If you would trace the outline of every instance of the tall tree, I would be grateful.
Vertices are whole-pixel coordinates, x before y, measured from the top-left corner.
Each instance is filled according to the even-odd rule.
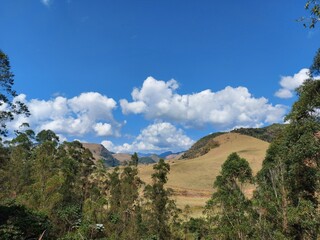
[[[137,166],[139,162],[138,154],[135,152],[131,157],[131,164],[134,164],[132,165]]]
[[[255,195],[258,205],[259,219],[265,219],[258,224],[260,229],[265,229],[267,234],[272,234],[270,227],[274,228],[273,233],[277,233],[288,239],[317,239],[319,232],[319,202],[320,190],[319,186],[320,178],[320,117],[319,113],[320,103],[320,80],[314,79],[311,74],[311,78],[305,81],[304,84],[297,89],[297,93],[299,98],[294,104],[290,113],[287,115],[286,120],[290,122],[279,139],[271,145],[261,170],[258,175],[258,187]],[[311,68],[315,72],[320,70],[318,62],[320,53],[318,50],[314,63]]]
[[[208,215],[209,221],[212,225],[213,233],[213,237],[224,239],[249,239],[252,230],[250,222],[249,214],[251,210],[251,203],[245,196],[242,190],[244,184],[251,183],[253,179],[252,172],[248,162],[244,158],[240,158],[237,153],[232,153],[227,159],[222,166],[222,169],[219,176],[215,179],[214,186],[216,191],[206,205],[206,211]]]
[[[15,115],[24,114],[29,117],[29,112],[27,106],[19,100],[14,99],[17,95],[16,91],[13,89],[14,79],[14,75],[11,71],[10,62],[8,56],[0,49],[0,105],[2,110],[0,112],[0,135],[7,136],[7,122],[13,120]]]
[[[141,220],[141,208],[139,191],[141,186],[143,182],[141,180],[138,176],[138,169],[134,166],[126,166],[120,173],[118,167],[109,175],[110,181],[109,179],[110,196],[109,200],[110,204],[110,208],[108,214],[109,223],[107,231],[112,233],[111,237],[118,239],[140,239],[143,234],[141,229],[142,225]]]
[[[31,176],[32,157],[32,153],[34,134],[32,130],[28,129],[22,132],[20,131],[16,131],[16,137],[9,141],[9,161],[6,162],[5,168],[5,174],[3,174],[1,178],[7,178],[4,184],[7,188],[5,191],[4,188],[2,194],[6,192],[8,197],[19,197],[26,189],[26,187],[32,183]]]
[[[169,197],[173,194],[171,189],[166,189],[165,186],[168,180],[167,176],[170,171],[170,165],[161,158],[158,163],[153,166],[154,172],[152,175],[152,184],[145,187],[145,197],[149,202],[149,204],[146,204],[147,210],[146,221],[149,225],[149,235],[154,237],[160,240],[170,239],[174,239],[173,232],[172,234],[171,228],[172,222],[174,225],[178,210],[174,201]]]

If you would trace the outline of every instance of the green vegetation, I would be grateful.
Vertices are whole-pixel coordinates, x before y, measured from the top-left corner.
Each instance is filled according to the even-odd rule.
[[[317,23],[319,22],[320,18],[320,4],[319,0],[308,0],[305,5],[305,11],[306,9],[309,13],[309,16],[307,17],[303,17],[299,20],[303,22],[304,27],[314,28]]]
[[[137,156],[133,155],[131,163],[121,169],[115,168],[110,172],[104,166],[102,161],[94,163],[91,152],[76,141],[59,144],[59,139],[51,130],[43,130],[35,136],[28,128],[26,131],[17,133],[17,137],[1,148],[2,152],[6,153],[5,162],[1,165],[0,186],[0,239],[15,239],[38,238],[43,232],[46,239],[165,239],[169,236],[175,236],[175,226],[179,226],[177,213],[179,212],[170,196],[170,191],[164,187],[170,167],[162,159],[154,166],[153,183],[147,186],[138,178]]]
[[[23,114],[29,117],[29,111],[25,104],[19,101],[14,101],[14,97],[18,95],[13,89],[14,79],[14,75],[11,71],[10,62],[8,57],[1,49],[0,51],[0,105],[2,108],[0,116],[0,135],[5,136],[7,135],[7,131],[6,126],[7,122],[13,120],[15,115]]]
[[[214,140],[214,138],[224,133],[220,132],[217,132],[219,133],[214,133],[206,136],[197,141],[195,144],[193,144],[191,148],[182,155],[180,159],[190,159],[198,157],[204,155],[210,151],[211,149],[219,146],[219,144],[218,142]]]
[[[253,179],[252,172],[248,162],[244,159],[239,157],[237,153],[232,153],[222,166],[221,175],[217,176],[213,186],[218,190],[212,195],[212,198],[207,202],[206,210],[211,229],[211,235],[212,235],[218,238],[227,239],[245,239],[251,236],[252,230],[250,219],[251,203],[245,196],[243,192],[243,185],[246,183],[252,183]]]
[[[319,199],[320,193],[320,114],[320,81],[315,78],[320,73],[320,49],[314,59],[310,76],[297,90],[298,97],[286,119],[290,123],[284,126],[276,125],[260,130],[254,129],[241,129],[236,131],[252,136],[272,140],[260,170],[256,177],[247,160],[234,152],[229,155],[221,166],[221,170],[214,183],[214,192],[207,203],[203,217],[197,218],[190,218],[191,207],[185,207],[183,212],[176,206],[176,202],[172,197],[173,190],[166,187],[171,168],[187,166],[180,163],[171,166],[162,159],[153,165],[150,182],[146,184],[140,178],[138,164],[142,160],[134,153],[129,164],[120,168],[107,169],[101,161],[95,161],[92,153],[77,141],[60,143],[57,135],[52,130],[43,130],[36,134],[24,123],[13,139],[0,144],[0,240],[40,239],[42,235],[46,239],[74,240],[79,239],[159,239],[256,239],[319,239],[320,231]],[[8,107],[0,112],[0,135],[4,137],[7,133],[6,124],[17,114],[28,114],[28,110],[24,104],[11,100],[17,94],[12,90],[13,80],[8,57],[0,50],[0,81],[2,89],[1,99]],[[214,138],[222,133],[216,133],[200,139],[182,158],[202,157],[214,148],[218,148],[219,144]],[[246,185],[255,184],[252,198],[245,193]],[[245,149],[241,153],[253,153],[252,149]],[[230,139],[231,133],[224,139],[232,143]],[[317,1],[308,1],[317,7]],[[201,177],[197,176],[197,181],[202,182]],[[192,159],[184,162],[197,162]],[[234,139],[239,135],[233,133]]]
[[[271,142],[284,130],[285,126],[284,124],[273,124],[271,125],[266,127],[260,128],[241,128],[230,131],[232,132],[239,133],[245,135],[251,136],[262,140],[267,142]]]
[[[219,144],[215,139],[216,137],[220,135],[225,134],[224,132],[218,132],[206,136],[197,141],[195,144],[193,144],[191,148],[182,155],[180,159],[191,159],[199,157],[204,155],[208,153],[210,150],[219,146]],[[260,128],[241,128],[230,131],[234,133],[239,133],[245,135],[251,136],[267,142],[272,142],[281,132],[285,127],[285,125],[283,124],[273,124],[271,125],[266,127]]]

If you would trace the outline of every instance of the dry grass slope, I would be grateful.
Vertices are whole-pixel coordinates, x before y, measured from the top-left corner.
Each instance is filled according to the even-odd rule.
[[[113,155],[113,157],[114,157],[122,163],[120,164],[125,164],[123,163],[127,162],[131,161],[131,156],[130,154],[122,153],[116,153],[111,155]]]
[[[219,142],[219,147],[212,149],[205,155],[189,160],[170,160],[171,169],[167,186],[174,190],[177,203],[180,208],[184,208],[185,205],[190,205],[195,217],[200,214],[206,201],[209,199],[213,191],[212,186],[214,181],[220,170],[223,163],[232,152],[237,152],[241,157],[246,158],[253,170],[254,174],[260,169],[269,143],[263,141],[252,137],[235,133],[226,133],[215,138],[215,140]],[[146,182],[150,184],[153,165],[149,165],[145,166],[139,166],[140,177]],[[248,186],[245,190],[248,196],[252,194],[253,186]]]
[[[83,147],[89,149],[93,155],[94,158],[96,162],[97,161],[102,159],[106,165],[111,167],[116,166],[118,166],[120,163],[117,159],[112,156],[111,152],[108,151],[104,146],[100,144],[90,143],[82,143]]]

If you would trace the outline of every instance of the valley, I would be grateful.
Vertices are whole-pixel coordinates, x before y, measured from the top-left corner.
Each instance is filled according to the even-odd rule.
[[[194,216],[200,216],[206,201],[210,198],[213,191],[213,183],[220,170],[223,163],[232,152],[237,152],[240,156],[245,158],[249,163],[255,175],[261,168],[262,162],[265,156],[269,143],[256,138],[236,133],[226,133],[215,138],[215,140],[219,142],[220,146],[212,149],[205,155],[193,159],[183,160],[169,160],[170,166],[171,167],[168,179],[167,187],[172,188],[174,192],[174,198],[176,199],[178,207],[182,209],[188,204],[191,208],[192,212]],[[139,174],[143,181],[147,183],[151,183],[151,179],[150,177],[153,171],[153,165],[139,165]],[[247,186],[245,190],[247,196],[251,196],[253,190],[253,186]]]
[[[179,208],[183,209],[186,205],[190,206],[193,216],[200,216],[206,203],[210,198],[213,192],[213,183],[220,171],[223,163],[232,152],[236,152],[248,161],[255,175],[261,168],[262,162],[265,156],[269,143],[254,137],[234,132],[222,133],[216,135],[212,135],[212,139],[208,134],[208,141],[215,141],[219,146],[211,148],[205,155],[190,159],[181,159],[181,154],[177,155],[173,158],[165,159],[170,165],[170,171],[166,187],[173,189],[174,194],[173,197],[176,201]],[[107,166],[112,167],[112,164],[121,165],[129,161],[132,155],[123,153],[117,153],[113,154],[99,144],[92,144],[84,143],[83,145],[91,151],[96,159],[102,158]],[[145,183],[150,184],[153,171],[153,164],[139,164],[138,167],[140,177]],[[244,190],[247,196],[251,197],[254,186],[248,184]],[[156,162],[158,158],[154,155],[149,156],[144,156],[138,159],[153,158]]]

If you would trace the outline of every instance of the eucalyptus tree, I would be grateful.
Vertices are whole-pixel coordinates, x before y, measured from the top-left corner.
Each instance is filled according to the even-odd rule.
[[[214,183],[214,188],[216,189],[206,206],[206,212],[208,217],[208,221],[211,225],[211,236],[218,239],[249,239],[252,233],[250,214],[251,210],[251,202],[246,197],[243,192],[243,186],[248,183],[252,183],[253,178],[251,169],[248,162],[243,158],[242,158],[236,153],[231,153],[222,166],[220,174],[216,179]]]
[[[270,147],[268,151],[261,170],[258,175],[257,180],[258,186],[255,195],[255,201],[257,204],[258,222],[257,227],[260,232],[264,234],[264,239],[274,238],[277,236],[288,239],[317,239],[319,232],[319,202],[320,190],[319,186],[320,180],[320,110],[320,80],[315,78],[320,71],[320,51],[318,51],[315,57],[311,70],[310,79],[307,80],[296,90],[298,97],[286,119],[289,123],[281,135]]]
[[[25,114],[23,115],[29,116],[30,114],[28,109],[26,105],[22,102],[14,98],[18,96],[16,92],[13,88],[14,82],[14,75],[11,71],[10,61],[7,55],[0,49],[0,108],[1,106],[0,115],[0,135],[5,136],[8,134],[7,127],[7,122],[13,120],[16,115]]]

